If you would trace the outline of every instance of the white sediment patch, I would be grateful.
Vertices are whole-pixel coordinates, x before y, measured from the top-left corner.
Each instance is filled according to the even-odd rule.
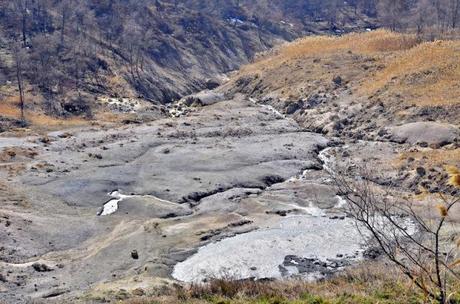
[[[102,212],[98,215],[103,216],[109,215],[115,213],[118,209],[118,204],[124,199],[131,197],[131,196],[122,194],[118,191],[114,191],[110,193],[109,194],[109,195],[114,198],[108,201],[108,202],[104,204],[102,211]]]
[[[314,259],[322,262],[333,261],[339,256],[351,263],[362,260],[370,234],[364,229],[360,232],[356,227],[356,223],[352,218],[336,219],[301,215],[283,218],[266,228],[235,236],[200,248],[196,254],[175,266],[172,276],[180,281],[197,283],[216,278],[236,279],[254,278],[258,279],[267,278],[278,278],[294,276],[299,274],[297,267],[283,267],[287,272],[282,273],[280,269],[287,256]],[[389,230],[390,223],[382,217],[376,216],[375,221],[383,233],[388,233],[388,237],[404,237],[403,233]],[[409,236],[415,234],[417,230],[413,221],[409,217],[396,219]],[[318,272],[302,273],[301,277],[307,280],[315,280],[322,277]]]
[[[98,215],[103,216],[111,215],[117,211],[119,206],[119,203],[128,198],[143,197],[147,197],[163,203],[175,205],[177,205],[176,203],[162,199],[159,198],[151,195],[126,195],[122,194],[119,190],[111,191],[108,195],[112,197],[113,198],[106,203],[105,203],[102,210]]]
[[[334,159],[330,152],[333,148],[334,147],[329,147],[325,149],[324,149],[318,154],[318,158],[320,159],[323,164],[323,169],[328,172],[328,173],[333,175],[335,173],[333,169],[334,163]]]
[[[256,105],[257,105],[268,110],[277,116],[277,117],[286,118],[286,116],[281,113],[273,107],[272,106],[258,103],[254,98],[249,98],[250,101]]]
[[[384,217],[376,214],[373,218],[373,224],[377,230],[384,234],[389,236],[389,238],[395,237],[401,238],[406,236],[404,235],[409,235],[409,236],[413,235],[418,232],[417,226],[413,220],[409,217],[403,217],[403,218],[396,216],[392,216],[390,221],[390,219]],[[395,226],[391,222],[394,222],[405,231],[404,233],[400,230],[395,228]]]
[[[315,206],[313,202],[309,202],[309,206],[307,207],[300,206],[296,204],[285,203],[279,202],[279,204],[290,207],[294,209],[301,210],[314,217],[317,217],[326,216],[326,214],[324,210],[316,206]]]
[[[263,108],[264,108],[270,111],[275,114],[275,115],[279,117],[286,118],[285,115],[284,115],[277,110],[273,107],[269,105],[265,105],[261,104],[260,106]]]
[[[281,273],[280,268],[286,256],[290,255],[307,258],[314,258],[324,262],[330,259],[335,259],[339,253],[352,261],[362,259],[364,237],[356,230],[354,221],[350,219],[334,220],[324,217],[300,216],[292,216],[281,219],[268,228],[243,234],[204,246],[194,255],[188,259],[176,265],[173,272],[173,277],[181,281],[190,282],[201,282],[207,279],[221,277],[235,279],[241,279],[253,277],[258,279],[265,278],[278,278],[297,274],[294,270],[287,273]],[[313,274],[305,274],[305,279],[309,276]]]
[[[299,181],[304,180],[308,177],[308,173],[309,173],[315,170],[309,169],[305,169],[307,170],[302,171],[302,173],[292,177],[288,179],[288,182],[295,182]]]
[[[338,201],[337,200],[337,204],[333,207],[336,209],[338,209],[342,208],[348,204],[346,203],[348,203],[346,199],[338,195],[336,197]]]

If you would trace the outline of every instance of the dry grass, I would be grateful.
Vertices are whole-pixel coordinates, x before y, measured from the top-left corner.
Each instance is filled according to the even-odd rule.
[[[460,103],[459,97],[460,89],[460,41],[436,41],[432,42],[423,43],[396,56],[388,60],[388,65],[363,85],[362,92],[369,94],[376,94],[377,92],[387,90],[387,94],[398,94],[405,97],[406,100],[422,106],[443,105],[450,105]]]
[[[261,87],[284,98],[303,98],[320,86],[326,91],[338,89],[330,83],[334,75],[340,75],[357,98],[377,97],[384,102],[396,101],[421,106],[447,106],[460,104],[460,40],[450,41],[421,42],[415,35],[398,33],[382,30],[365,33],[355,33],[339,37],[320,36],[304,38],[282,46],[262,56],[255,62],[242,68],[236,79],[245,76],[256,76]]]
[[[416,163],[423,160],[425,166],[429,168],[451,166],[460,166],[460,148],[450,150],[439,149],[433,150],[431,149],[427,150],[423,150],[415,152],[405,152],[401,153],[397,159],[395,159],[394,164],[398,168],[410,158],[413,158]]]
[[[195,285],[183,288],[179,287],[159,296],[135,298],[125,301],[126,304],[177,303],[201,304],[208,303],[239,303],[243,304],[256,303],[283,303],[288,304],[341,303],[426,303],[427,299],[417,294],[412,283],[406,279],[394,268],[381,262],[365,265],[348,271],[328,280],[311,283],[300,281],[275,281],[271,282],[255,281],[239,281],[217,280],[205,285]]]
[[[84,119],[79,117],[65,118],[59,118],[48,116],[43,114],[27,113],[26,111],[26,119],[33,125],[43,127],[48,127],[52,128],[61,127],[71,127],[88,125],[88,121]]]
[[[7,96],[2,99],[0,103],[0,115],[5,116],[11,118],[19,118],[20,116],[19,101],[17,96]]]
[[[278,48],[273,52],[268,53],[255,63],[242,68],[242,73],[255,72],[264,68],[268,68],[273,69],[292,60],[304,59],[312,57],[321,57],[333,54],[341,54],[349,52],[366,55],[370,55],[385,52],[406,50],[418,44],[416,36],[399,34],[384,30],[379,30],[374,32],[364,33],[354,33],[339,37],[333,36],[315,36],[303,38],[282,46]]]
[[[113,123],[117,124],[126,119],[133,119],[133,114],[129,114],[106,112],[101,111],[94,114],[94,118],[91,120],[79,116],[67,117],[59,117],[47,115],[41,110],[39,110],[36,104],[41,104],[41,96],[31,96],[27,95],[26,99],[28,103],[33,105],[32,108],[26,108],[25,113],[25,117],[30,129],[41,132],[51,131],[66,128],[83,127],[91,125],[95,123]],[[20,120],[21,114],[19,104],[19,96],[12,94],[10,94],[3,97],[0,102],[0,117],[2,116],[7,118]]]
[[[58,118],[49,116],[38,112],[26,110],[25,113],[26,120],[33,126],[44,127],[51,127],[74,126],[83,125],[89,122],[81,118]],[[0,116],[4,116],[10,118],[16,119],[20,119],[20,110],[17,99],[16,97],[9,97],[4,100],[0,105]]]

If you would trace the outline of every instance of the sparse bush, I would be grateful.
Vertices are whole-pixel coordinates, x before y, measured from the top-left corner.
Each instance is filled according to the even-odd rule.
[[[430,301],[443,304],[452,303],[460,280],[460,273],[457,266],[460,265],[459,252],[460,245],[459,236],[447,228],[448,223],[458,220],[458,216],[451,213],[452,209],[460,202],[460,197],[453,192],[453,196],[440,194],[440,203],[429,205],[438,209],[438,216],[428,219],[419,214],[412,202],[403,202],[389,199],[389,193],[379,194],[370,180],[368,170],[362,169],[359,178],[351,182],[344,174],[339,172],[331,173],[340,191],[348,203],[348,213],[359,223],[357,227],[362,231],[364,236],[370,239],[371,244],[380,248],[386,257],[399,268]],[[460,170],[452,166],[448,171],[450,176],[449,183],[452,188],[460,188]]]

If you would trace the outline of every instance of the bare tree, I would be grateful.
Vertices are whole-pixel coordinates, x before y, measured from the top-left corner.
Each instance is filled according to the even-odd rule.
[[[64,0],[59,4],[60,24],[60,48],[64,48],[65,38],[65,34],[68,21],[72,12],[72,5],[71,1]]]
[[[457,259],[458,248],[452,240],[458,235],[450,235],[451,231],[446,228],[452,218],[450,212],[453,207],[460,202],[460,197],[449,197],[440,194],[438,209],[440,214],[430,219],[426,216],[421,216],[420,206],[415,206],[412,202],[393,199],[390,192],[381,193],[377,191],[374,184],[370,180],[370,172],[363,169],[359,179],[349,180],[344,174],[332,174],[340,191],[348,203],[348,214],[357,221],[357,228],[371,239],[373,244],[392,262],[430,299],[442,304],[449,303],[452,290],[453,281],[460,279],[460,275],[454,266],[460,263]],[[460,171],[452,169],[450,174],[457,179],[458,183],[452,185],[460,188]]]
[[[17,29],[19,29],[22,41],[24,48],[27,44],[28,35],[29,19],[30,12],[29,3],[30,5],[29,0],[19,0],[15,1],[11,1],[11,9],[14,15],[14,19],[16,19],[16,23]]]
[[[408,4],[406,0],[380,0],[378,3],[378,14],[380,18],[384,25],[388,27],[392,30],[398,30],[402,25],[402,21],[405,19],[408,7]]]
[[[26,123],[24,111],[25,109],[24,84],[23,79],[24,69],[24,65],[27,55],[24,49],[16,41],[12,48],[14,51],[13,57],[14,59],[15,74],[19,93],[19,98],[20,103],[19,103],[21,114],[20,120],[24,124]]]
[[[141,85],[142,81],[142,77],[141,73],[144,59],[143,52],[143,45],[145,45],[146,38],[145,37],[146,33],[145,29],[144,31],[131,19],[124,25],[125,31],[123,37],[123,47],[126,52],[126,56],[128,63],[129,73],[131,77],[131,81],[137,85]]]
[[[458,20],[460,13],[460,0],[449,0],[450,4],[451,20],[451,24],[452,28],[456,28],[458,24]]]

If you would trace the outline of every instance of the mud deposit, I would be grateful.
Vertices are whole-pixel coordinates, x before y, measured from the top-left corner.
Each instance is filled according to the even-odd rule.
[[[175,267],[173,275],[178,280],[190,282],[201,282],[211,278],[231,278],[238,279],[253,278],[257,279],[268,278],[278,278],[294,276],[310,279],[318,278],[362,258],[362,244],[364,240],[357,231],[353,221],[345,218],[341,220],[324,217],[315,217],[303,215],[287,217],[273,222],[267,227],[210,244],[202,248],[193,256]]]
[[[2,169],[0,191],[2,202],[0,217],[8,225],[0,225],[0,272],[5,280],[0,283],[0,302],[25,303],[35,300],[64,300],[112,294],[119,289],[147,288],[170,283],[177,279],[183,281],[202,281],[222,274],[238,278],[276,278],[295,276],[311,279],[342,268],[361,258],[362,240],[342,212],[343,202],[329,177],[328,170],[332,159],[323,152],[332,142],[323,136],[303,130],[292,119],[284,117],[269,107],[263,107],[243,96],[237,96],[231,100],[219,100],[203,107],[190,108],[180,117],[160,119],[149,124],[129,125],[113,128],[90,128],[50,133],[45,140],[40,136],[17,140],[9,138],[0,139],[0,149],[34,149],[23,156],[12,158],[3,168],[17,167],[17,171]]]

